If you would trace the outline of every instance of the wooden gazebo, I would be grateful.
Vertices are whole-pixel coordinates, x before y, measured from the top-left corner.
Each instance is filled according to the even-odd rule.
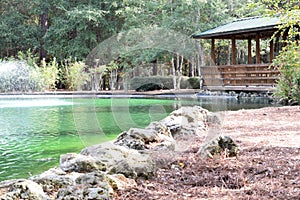
[[[211,90],[222,90],[245,91],[268,91],[273,90],[279,75],[278,70],[270,67],[275,54],[274,51],[276,45],[276,53],[279,47],[279,36],[275,40],[270,40],[268,50],[268,58],[261,59],[261,45],[260,43],[261,39],[270,39],[277,30],[276,26],[280,23],[278,18],[271,18],[253,17],[238,20],[230,23],[192,36],[196,39],[211,39],[211,66],[202,66],[201,71],[204,81],[204,86]],[[231,55],[230,63],[221,65],[216,63],[216,39],[227,40],[231,40]],[[241,61],[237,60],[237,48],[236,44],[237,40],[247,40],[246,44],[248,44],[247,50],[247,56],[246,63],[241,63]],[[255,55],[252,55],[252,41],[255,41]]]

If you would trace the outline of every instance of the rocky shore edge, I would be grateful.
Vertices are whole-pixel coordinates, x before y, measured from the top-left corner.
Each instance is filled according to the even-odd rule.
[[[132,128],[127,131],[122,132],[115,140],[85,148],[79,154],[71,153],[60,156],[60,167],[52,168],[42,174],[25,179],[7,180],[0,183],[0,200],[28,199],[33,200],[66,199],[113,199],[114,195],[116,191],[130,188],[137,185],[135,178],[150,179],[158,168],[164,165],[163,154],[177,151],[177,139],[184,137],[196,137],[208,133],[210,128],[218,129],[221,123],[219,117],[215,114],[198,106],[191,107],[183,107],[173,112],[161,121],[153,122],[144,129],[136,128]],[[238,152],[238,148],[231,138],[217,134],[217,135],[209,140],[199,148],[199,156],[204,156],[211,157],[218,154],[226,149],[229,156],[236,156]]]

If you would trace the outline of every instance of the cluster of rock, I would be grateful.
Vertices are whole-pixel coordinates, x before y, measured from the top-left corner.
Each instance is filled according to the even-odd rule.
[[[229,96],[241,98],[255,98],[259,97],[270,98],[272,97],[272,92],[245,92],[225,91],[217,91],[203,90],[199,92],[198,95],[209,96]]]
[[[183,107],[173,112],[166,118],[158,122],[153,122],[144,129],[133,128],[120,134],[114,141],[88,147],[82,150],[80,154],[71,153],[60,156],[60,167],[53,168],[37,176],[32,177],[27,180],[25,179],[11,180],[0,183],[0,200],[27,199],[112,199],[116,190],[128,188],[136,185],[135,178],[140,177],[148,179],[153,176],[157,166],[153,157],[154,153],[160,152],[173,151],[176,147],[176,136],[185,135],[192,137],[203,134],[207,131],[209,123],[221,123],[215,115],[200,107],[195,106],[193,107]],[[198,151],[204,155],[211,156],[217,152],[207,143]],[[221,147],[224,149],[229,146],[224,143],[224,139]],[[216,151],[220,152],[220,149]]]

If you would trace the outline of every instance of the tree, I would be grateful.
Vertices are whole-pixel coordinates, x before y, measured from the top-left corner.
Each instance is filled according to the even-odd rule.
[[[280,15],[280,25],[278,26],[279,30],[278,33],[280,33],[282,37],[284,46],[277,57],[274,60],[273,65],[278,68],[281,73],[280,78],[278,82],[277,89],[275,96],[281,98],[282,102],[291,104],[300,103],[300,50],[299,46],[300,30],[299,24],[300,20],[300,8],[299,1],[295,0],[290,0],[286,1],[280,0],[276,0],[268,1],[264,0],[262,1],[266,6],[265,13],[269,15]]]
[[[218,0],[120,0],[105,1],[107,0],[84,0],[76,1],[46,0],[33,0],[29,1],[21,0],[2,0],[0,3],[0,57],[16,56],[18,51],[27,51],[29,48],[34,54],[39,55],[40,60],[46,59],[48,63],[52,58],[57,58],[58,63],[67,62],[66,59],[70,57],[83,61],[93,48],[98,44],[122,31],[131,30],[135,28],[141,28],[142,30],[146,27],[162,28],[189,36],[196,32],[203,31],[215,27],[236,17],[240,17],[248,12],[238,8],[244,4],[253,1],[249,0],[240,1]],[[203,41],[198,43],[198,49],[196,53],[188,58],[182,58],[188,67],[182,66],[183,62],[177,62],[177,52],[167,52],[163,49],[150,48],[128,53],[130,55],[121,55],[124,59],[114,60],[119,66],[119,70],[127,66],[135,67],[149,62],[153,66],[152,70],[153,74],[157,73],[157,63],[163,62],[171,68],[171,61],[173,56],[175,61],[174,65],[176,69],[182,68],[182,72],[174,74],[189,74],[192,76],[199,75],[200,71],[200,66],[205,64],[207,61],[205,46],[210,45]],[[197,62],[200,58],[201,62]]]
[[[34,17],[30,11],[31,4],[24,0],[4,0],[0,2],[0,55],[3,59],[3,57],[16,56],[19,51],[26,51],[31,48],[35,52],[39,45],[37,38],[38,38],[38,26],[34,19]]]
[[[210,29],[222,23],[226,20],[230,19],[230,15],[228,11],[226,2],[219,0],[215,1],[199,0],[159,0],[149,1],[145,0],[137,1],[123,0],[119,9],[116,13],[124,20],[123,30],[127,30],[132,28],[155,27],[161,27],[166,30],[170,30],[190,36],[197,31]],[[170,59],[166,62],[171,63],[170,68],[171,66],[176,72],[172,74],[179,77],[173,79],[176,80],[180,80],[181,69],[183,63],[178,61],[177,57],[178,52],[169,52],[170,56],[166,56]],[[189,68],[185,68],[188,72],[183,73],[194,75],[197,70],[199,76],[200,68],[200,63],[197,62],[196,56],[193,57],[185,58],[184,59],[189,61]],[[204,49],[200,43],[198,45],[198,55],[200,55],[203,64],[205,62]],[[150,49],[158,57],[162,57],[165,52],[160,49]],[[143,51],[135,52],[136,59],[141,58],[146,58],[143,54],[149,52],[144,50]],[[174,83],[175,88],[181,83]],[[177,62],[172,62],[172,58],[176,61]],[[196,69],[195,64],[199,67]],[[153,57],[152,61],[156,59]]]
[[[51,24],[45,38],[46,48],[49,53],[53,56],[58,57],[60,61],[68,57],[76,57],[81,60],[85,58],[92,49],[100,42],[111,35],[113,31],[113,27],[110,27],[107,18],[106,18],[111,12],[107,6],[108,3],[105,3],[101,1],[91,1],[87,2],[81,1],[80,3],[74,4],[69,3],[65,5],[56,6],[56,8],[60,14],[52,17]]]

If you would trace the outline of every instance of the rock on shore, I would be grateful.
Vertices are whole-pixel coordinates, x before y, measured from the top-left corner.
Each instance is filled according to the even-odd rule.
[[[113,141],[85,148],[79,154],[69,153],[61,156],[60,161],[60,167],[53,168],[39,175],[27,179],[22,179],[0,182],[0,200],[21,199],[30,199],[32,200],[49,199],[112,199],[116,190],[129,188],[135,185],[135,180],[138,176],[149,180],[153,175],[158,165],[153,157],[157,152],[162,153],[175,150],[176,142],[176,138],[181,136],[194,137],[207,133],[209,123],[220,124],[220,120],[215,115],[204,109],[198,106],[193,107],[183,107],[173,112],[166,118],[158,122],[153,122],[144,129],[132,128],[123,132]],[[211,156],[211,147],[210,145],[208,150],[203,149],[198,152],[206,152],[207,156]]]

